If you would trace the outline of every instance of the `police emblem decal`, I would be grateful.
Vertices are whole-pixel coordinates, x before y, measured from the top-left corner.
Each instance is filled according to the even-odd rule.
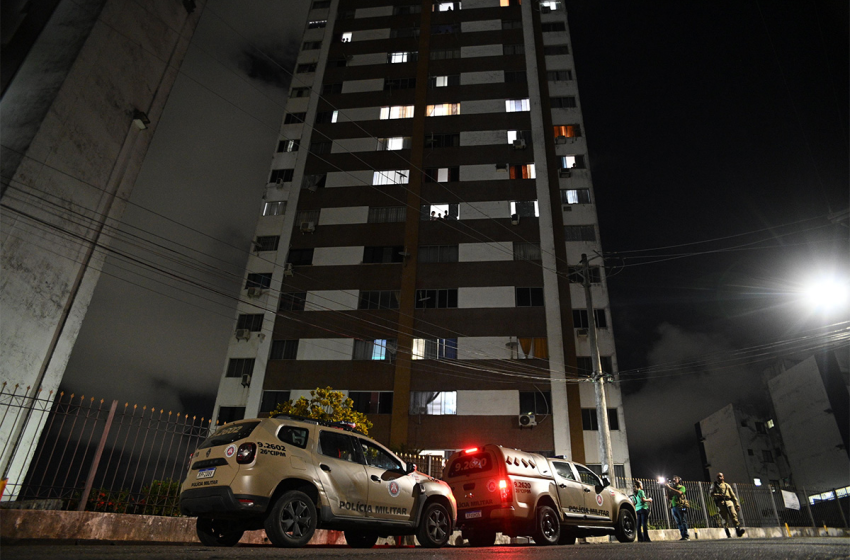
[[[597,504],[600,506],[604,505],[603,504],[603,498],[601,495],[597,494],[596,499]]]
[[[236,453],[236,446],[232,444],[226,448],[225,453],[226,457],[230,458],[231,457]]]
[[[487,488],[490,493],[492,493],[496,491],[497,487],[496,481],[491,479],[488,483]]]
[[[393,497],[397,497],[398,496],[400,492],[400,488],[398,483],[394,481],[391,481],[388,486],[388,490],[389,494]]]

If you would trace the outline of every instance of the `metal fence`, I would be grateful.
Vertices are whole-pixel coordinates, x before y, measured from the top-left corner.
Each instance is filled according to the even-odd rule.
[[[766,485],[738,484],[732,485],[741,507],[739,519],[743,527],[774,527],[786,525],[798,527],[810,526],[848,527],[847,521],[850,516],[850,496],[840,491],[826,491],[826,498],[811,503],[810,497],[822,493],[822,490],[807,489],[803,487],[779,489]],[[683,481],[691,507],[687,514],[689,526],[695,528],[724,528],[724,522],[710,494],[711,483],[694,481]],[[648,522],[650,529],[675,529],[676,525],[664,492],[664,487],[655,480],[647,479],[625,479],[617,478],[617,486],[628,494],[632,494],[634,490],[633,480],[640,480],[646,495],[653,499]]]

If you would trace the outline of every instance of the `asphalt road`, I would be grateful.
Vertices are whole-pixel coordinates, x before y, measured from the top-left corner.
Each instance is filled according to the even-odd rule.
[[[337,560],[352,560],[364,558],[404,559],[517,560],[547,560],[565,558],[580,558],[584,560],[638,559],[703,560],[709,559],[726,560],[737,558],[750,560],[809,559],[850,559],[850,538],[744,539],[679,542],[659,542],[643,544],[594,544],[548,547],[540,547],[532,545],[500,546],[485,548],[459,548],[449,547],[437,550],[417,548],[375,548],[367,550],[357,550],[346,547],[314,547],[299,549],[278,549],[267,546],[240,546],[232,548],[215,548],[187,545],[112,545],[108,544],[84,545],[20,544],[2,546],[2,560],[41,560],[47,558],[58,560],[66,559],[81,560],[229,560],[279,558]]]

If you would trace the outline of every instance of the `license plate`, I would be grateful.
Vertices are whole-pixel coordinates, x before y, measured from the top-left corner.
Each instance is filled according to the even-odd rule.
[[[213,468],[208,468],[199,470],[197,475],[197,479],[212,478],[216,470],[214,466]]]
[[[465,519],[483,518],[482,517],[482,511],[478,510],[478,511],[465,512]]]

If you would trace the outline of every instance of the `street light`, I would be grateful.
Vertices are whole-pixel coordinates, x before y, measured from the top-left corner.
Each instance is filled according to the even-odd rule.
[[[826,278],[817,281],[806,287],[803,291],[807,301],[810,305],[818,309],[827,310],[839,308],[845,305],[849,301],[848,292],[850,289],[847,282],[839,280],[835,278]]]

